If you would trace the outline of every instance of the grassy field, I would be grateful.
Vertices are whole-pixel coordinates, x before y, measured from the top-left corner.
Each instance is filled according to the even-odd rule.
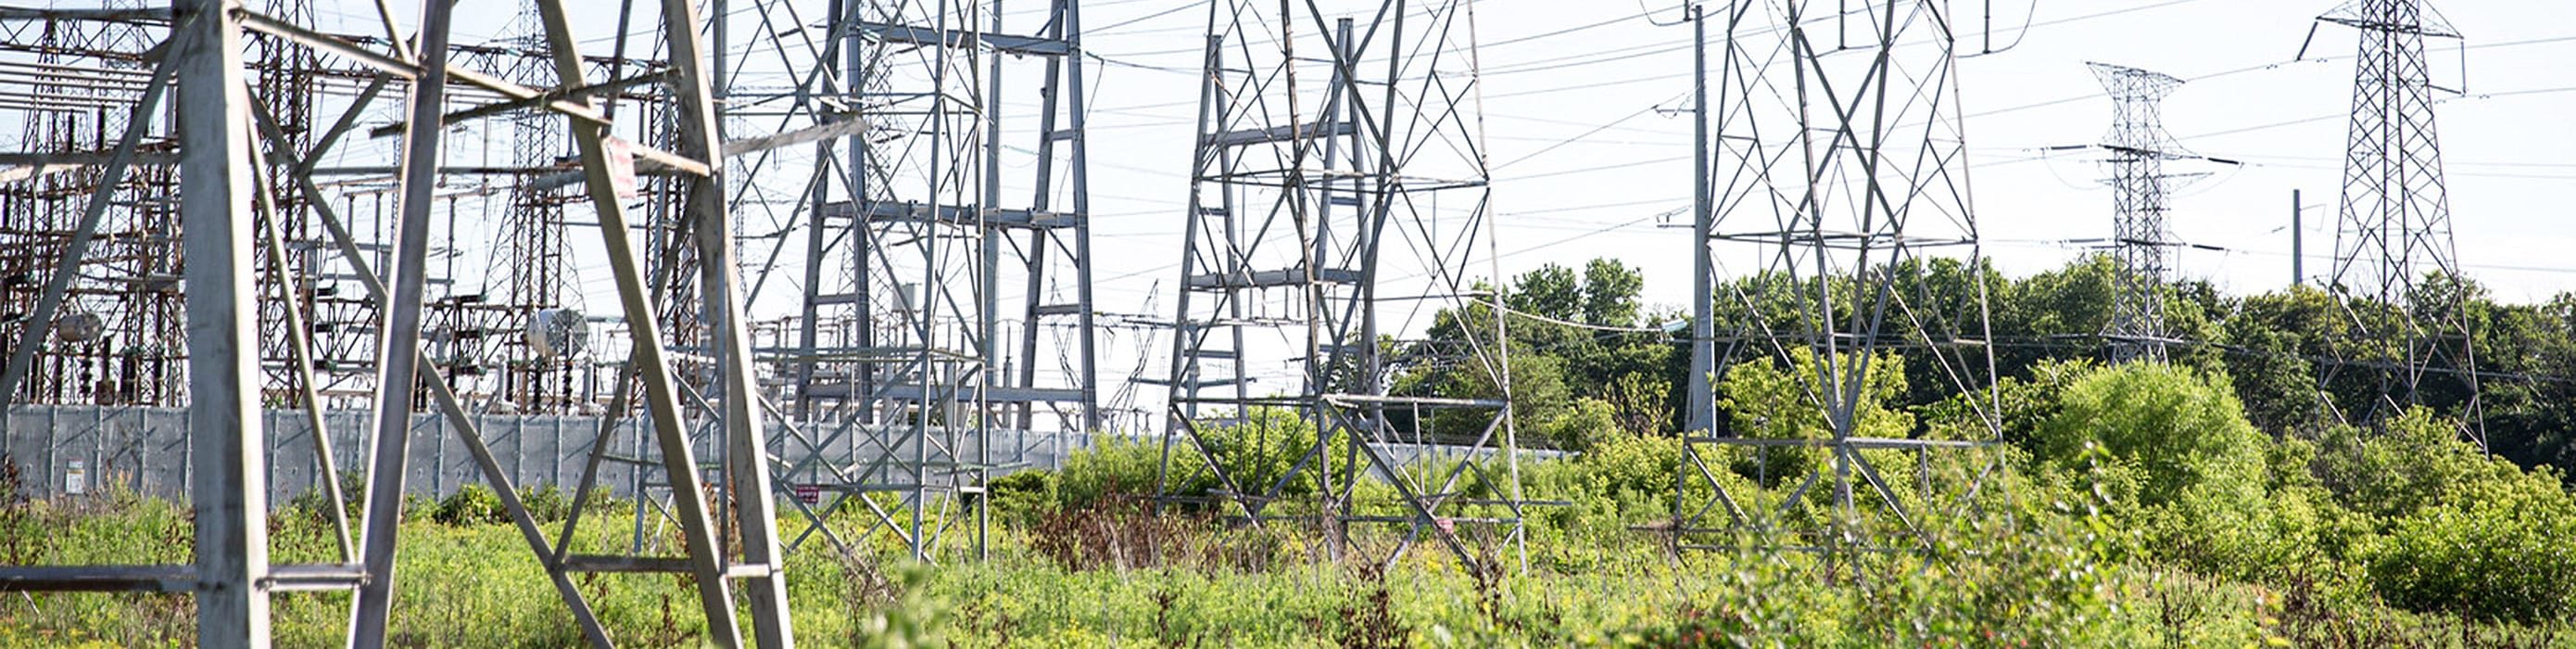
[[[1991,532],[1975,549],[1852,556],[1759,551],[1673,555],[1653,533],[1618,530],[1548,531],[1532,542],[1526,571],[1509,543],[1480,544],[1498,570],[1471,570],[1437,547],[1420,548],[1384,570],[1367,561],[1334,559],[1290,529],[1235,529],[1195,516],[1156,517],[1113,507],[1002,516],[985,561],[958,560],[937,569],[906,565],[888,537],[855,557],[810,547],[793,557],[790,587],[799,637],[808,646],[1102,647],[1801,646],[2573,646],[2561,625],[2497,624],[2391,610],[2331,574],[2286,588],[2227,583],[2136,562],[2106,562],[2087,549],[2083,526],[2033,523]],[[487,522],[440,522],[440,507],[423,506],[431,515],[406,526],[398,566],[401,600],[393,622],[398,645],[435,647],[554,647],[579,645],[579,634],[513,527]],[[159,501],[113,498],[71,505],[24,503],[7,508],[0,550],[14,564],[181,562],[187,559],[186,510]],[[182,646],[190,639],[189,601],[180,595],[8,594],[0,606],[0,646]],[[705,632],[687,577],[593,575],[580,583],[621,645],[696,646]],[[276,636],[280,647],[334,646],[347,616],[345,594],[283,594],[276,598]],[[280,562],[315,561],[331,552],[326,523],[290,508],[272,526]],[[600,525],[581,543],[602,550],[626,541],[622,525]]]

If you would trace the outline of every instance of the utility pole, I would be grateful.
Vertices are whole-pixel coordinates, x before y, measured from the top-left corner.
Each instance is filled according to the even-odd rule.
[[[2303,203],[2300,190],[2294,189],[2292,193],[2292,207],[2290,221],[2292,286],[2296,287],[2304,285]]]
[[[1688,19],[1693,23],[1694,43],[1694,122],[1695,142],[1693,214],[1694,220],[1693,256],[1695,260],[1692,298],[1694,317],[1690,331],[1693,370],[1688,377],[1687,430],[1696,431],[1713,430],[1714,419],[1711,369],[1715,367],[1713,300],[1714,281],[1710,237],[1714,219],[1711,192],[1710,123],[1707,86],[1707,44],[1703,5],[1695,3],[1690,6]]]

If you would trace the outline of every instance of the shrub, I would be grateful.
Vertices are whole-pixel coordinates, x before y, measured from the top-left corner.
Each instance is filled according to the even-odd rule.
[[[1051,491],[1052,508],[1064,509],[1089,508],[1113,496],[1155,496],[1157,475],[1161,468],[1161,446],[1157,443],[1114,437],[1099,438],[1091,448],[1071,453],[1052,480],[1041,478],[1005,478],[1023,481],[1008,487],[1014,493],[1028,495],[1031,481],[1048,481],[1053,484],[1041,486]],[[1171,492],[1176,495],[1198,495],[1206,493],[1215,480],[1203,471],[1176,471],[1172,478]],[[1197,452],[1189,447],[1187,441],[1175,439],[1171,450],[1177,468],[1198,467]],[[1005,508],[1010,506],[1010,495],[1000,493],[997,487],[997,494]],[[1017,475],[1038,474],[1034,471]]]
[[[2453,612],[2468,617],[2529,622],[2564,621],[2576,612],[2576,555],[2565,541],[2576,537],[2576,508],[2553,474],[2545,472],[2518,480],[2483,483],[2458,506],[2428,507],[2400,520],[2367,551],[2367,565],[2373,588],[2391,603],[2418,610]]]
[[[2326,432],[2317,464],[2322,481],[2354,509],[2384,521],[2383,534],[2361,550],[2373,590],[2391,603],[2417,610],[2454,612],[2465,616],[2533,622],[2565,620],[2576,611],[2576,554],[2563,540],[2576,537],[2576,498],[2566,492],[2558,475],[2549,469],[2526,473],[2504,459],[2488,457],[2459,437],[2457,424],[2416,409],[2382,424],[2378,435],[2347,427]]]
[[[561,521],[566,519],[571,511],[571,498],[559,486],[548,484],[541,487],[523,487],[519,489],[520,500],[532,519],[540,523]]]
[[[1058,473],[1049,470],[1033,469],[1014,472],[991,480],[987,487],[995,512],[1010,520],[1029,520],[1025,516],[1055,508],[1058,496]]]
[[[2335,427],[2321,435],[2315,463],[2321,483],[2335,493],[2341,502],[2358,511],[2391,519],[2406,518],[2428,507],[2453,505],[2489,484],[2518,480],[2522,471],[2508,463],[2491,461],[2475,447],[2461,440],[2457,424],[2417,407],[2396,418],[2384,421],[2376,433],[2348,426]]]
[[[437,504],[432,519],[443,524],[460,526],[493,524],[506,521],[506,514],[498,496],[490,488],[478,483],[466,485],[457,492]]]
[[[2243,408],[2224,375],[2210,375],[2165,364],[2133,363],[2097,370],[2078,379],[2064,389],[2055,412],[2036,432],[2031,449],[2037,459],[2062,470],[2090,442],[2110,454],[2113,464],[2129,469],[2138,479],[2138,502],[2149,505],[2171,504],[2195,486],[2209,485],[2198,494],[2248,504],[2261,495],[2265,437],[2244,419]]]
[[[1786,368],[1774,362],[1746,362],[1727,369],[1717,389],[1722,396],[1716,404],[1733,434],[1748,438],[1814,440],[1832,438],[1835,430],[1816,394],[1838,379],[1826,376],[1814,352],[1802,346],[1791,350]],[[1851,414],[1856,421],[1851,432],[1856,437],[1903,438],[1911,435],[1915,422],[1913,414],[1894,405],[1907,391],[1902,359],[1891,353],[1868,358],[1863,390]],[[1742,476],[1766,478],[1770,486],[1797,479],[1821,468],[1829,454],[1818,448],[1769,448],[1732,468]],[[1840,358],[1843,371],[1851,371],[1859,363],[1857,355]]]
[[[1677,438],[1657,436],[1616,435],[1577,458],[1573,464],[1582,470],[1585,496],[1621,501],[1668,499],[1674,487],[1681,460],[1681,442]]]
[[[2075,469],[2074,460],[2095,447],[2102,453],[2097,483],[2114,501],[2113,509],[2131,520],[2151,554],[2209,573],[2238,578],[2263,578],[2319,558],[2313,549],[2326,522],[2343,519],[2305,491],[2284,489],[2278,494],[2267,493],[2267,438],[2248,422],[2227,377],[2160,363],[2133,363],[2094,370],[2075,379],[2060,391],[2054,413],[2039,426],[2027,443],[2042,466],[2061,472]]]
[[[1235,487],[1248,492],[1265,492],[1316,448],[1318,434],[1314,426],[1295,409],[1272,407],[1251,408],[1239,422],[1217,425],[1202,424],[1200,429],[1214,452],[1216,460],[1237,483]],[[1350,461],[1339,449],[1348,440],[1336,438],[1335,447],[1318,461],[1310,462],[1282,487],[1282,496],[1306,496],[1318,493],[1317,466],[1329,462],[1337,484],[1347,480],[1350,473]],[[1207,488],[1223,487],[1211,475]],[[1174,448],[1175,457],[1182,457],[1184,449]]]
[[[1609,402],[1593,398],[1582,398],[1565,408],[1559,409],[1540,420],[1536,437],[1557,449],[1576,452],[1582,452],[1622,432],[1615,410]]]

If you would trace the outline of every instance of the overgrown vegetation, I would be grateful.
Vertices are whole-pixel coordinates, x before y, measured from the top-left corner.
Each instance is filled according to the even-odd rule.
[[[2173,302],[2185,331],[2224,344],[2176,347],[2173,363],[2103,364],[2083,345],[2001,346],[2002,467],[1959,515],[1915,520],[1924,530],[1904,552],[1802,552],[1750,535],[1708,551],[1674,552],[1673,518],[1682,475],[1675,348],[1666,336],[1513,321],[1519,426],[1569,455],[1523,465],[1527,497],[1564,505],[1530,508],[1525,540],[1462,532],[1474,564],[1427,544],[1391,563],[1378,560],[1404,529],[1354,526],[1346,543],[1292,518],[1243,525],[1191,447],[1174,445],[1175,471],[1163,472],[1161,444],[1109,440],[1059,468],[999,478],[986,505],[997,528],[989,560],[910,568],[888,538],[868,538],[849,556],[810,544],[790,560],[799,634],[827,646],[1676,646],[2147,646],[2576,647],[2576,503],[2552,450],[2566,437],[2552,413],[2575,402],[2557,383],[2505,383],[2487,401],[2492,456],[2465,440],[2456,402],[2437,392],[2403,415],[2369,427],[2337,424],[2326,405],[2353,397],[2345,385],[2317,395],[2312,356],[2334,340],[2311,292],[2223,300],[2197,287],[2178,287]],[[565,646],[579,642],[559,602],[486,490],[409,506],[398,630],[406,646]],[[186,511],[164,503],[112,496],[77,503],[15,502],[0,510],[0,558],[16,563],[183,561]],[[0,645],[169,646],[186,641],[183,597],[55,593],[0,600]],[[1878,368],[1854,417],[1874,436],[1967,439],[1985,429],[1915,358],[1837,358]],[[2099,326],[2108,269],[2089,263],[2022,281],[1997,281],[1996,338],[2086,333]],[[580,583],[620,641],[641,646],[693,646],[703,634],[687,582],[667,576],[601,576]],[[1632,271],[1601,261],[1580,272],[1555,268],[1519,278],[1512,308],[1556,320],[1613,327],[1641,325]],[[1793,386],[1819,359],[1794,355],[1788,363],[1740,365],[1716,381],[1725,418],[1781,436],[1819,436],[1825,428]],[[1247,482],[1279,481],[1317,441],[1292,412],[1265,410],[1199,427],[1212,449]],[[1809,514],[1786,524],[1822,526],[1828,505],[1815,491],[1792,499],[1805,476],[1832,468],[1819,453],[1716,456],[1708,472],[1738,496]],[[2576,305],[2554,319],[2480,301],[2485,333],[2517,341],[2481,361],[2544,374],[2565,358]],[[346,618],[343,595],[281,596],[278,634],[285,644],[326,644]],[[313,561],[332,551],[327,520],[305,508],[276,518],[280,561]],[[1350,488],[1357,504],[1394,499],[1382,481],[1335,485],[1293,476],[1282,483],[1282,512],[1309,512],[1325,488]],[[1395,376],[1398,389],[1462,397],[1490,388],[1462,373],[1423,369]],[[1891,490],[1918,507],[1936,495],[1904,486],[1955,467],[1887,461]],[[1434,333],[1465,337],[1492,313],[1444,313]],[[619,548],[631,531],[598,526],[577,547]],[[1936,267],[1907,281],[1967,282],[1965,269]],[[569,498],[538,488],[527,499],[560,517]],[[1861,508],[1862,523],[1889,525],[1886,508]],[[850,531],[865,529],[864,512],[840,511]],[[1159,489],[1196,500],[1156,501]]]

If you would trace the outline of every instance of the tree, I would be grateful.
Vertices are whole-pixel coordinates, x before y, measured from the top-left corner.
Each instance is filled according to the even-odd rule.
[[[1643,286],[1643,277],[1637,270],[1615,260],[1595,258],[1586,264],[1583,283],[1583,322],[1595,325],[1622,327],[1634,326],[1639,309],[1637,301]]]

